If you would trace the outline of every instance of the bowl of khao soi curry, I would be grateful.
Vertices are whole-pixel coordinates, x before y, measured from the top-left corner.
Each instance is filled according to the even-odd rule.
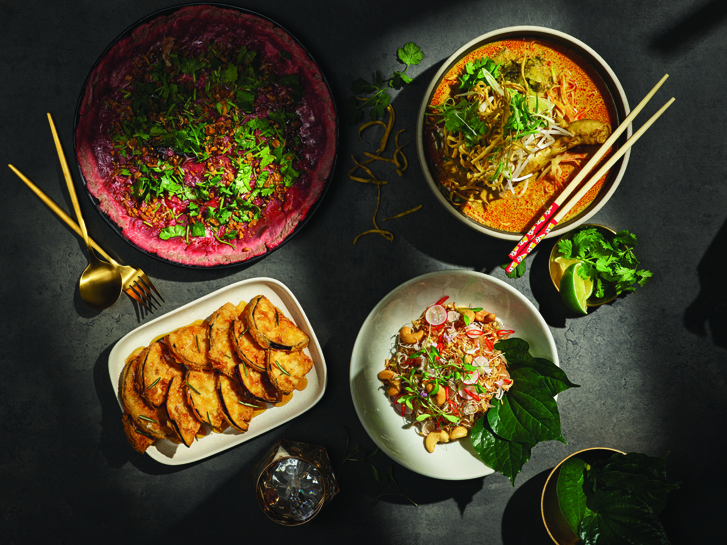
[[[629,112],[628,102],[619,80],[605,61],[586,44],[562,32],[541,27],[517,26],[492,31],[468,42],[447,59],[431,81],[418,112],[417,151],[425,177],[436,198],[457,218],[472,228],[496,238],[518,240],[526,233]],[[549,236],[559,236],[589,219],[607,202],[618,186],[627,166],[628,150],[552,231]],[[609,153],[615,152],[632,134],[630,126],[613,145]]]

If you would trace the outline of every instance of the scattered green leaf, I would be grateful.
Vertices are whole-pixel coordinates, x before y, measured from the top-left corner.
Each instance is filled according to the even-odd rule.
[[[608,293],[612,293],[616,295],[635,291],[637,287],[646,284],[653,275],[650,271],[637,268],[640,264],[632,251],[638,242],[636,236],[624,230],[616,233],[614,237],[607,237],[595,227],[589,227],[579,231],[572,236],[559,241],[557,247],[558,253],[567,259],[578,259],[583,265],[580,269],[581,277],[593,279],[594,284],[593,297],[602,298]]]
[[[352,84],[351,89],[355,96],[350,97],[348,103],[348,116],[350,124],[360,123],[363,118],[365,109],[369,109],[369,120],[376,120],[383,116],[392,99],[388,89],[399,89],[411,83],[413,79],[407,72],[411,66],[420,64],[423,58],[423,53],[414,42],[409,42],[397,49],[397,59],[405,65],[403,70],[393,72],[392,76],[385,80],[380,71],[375,72],[371,81],[361,78],[356,79]]]

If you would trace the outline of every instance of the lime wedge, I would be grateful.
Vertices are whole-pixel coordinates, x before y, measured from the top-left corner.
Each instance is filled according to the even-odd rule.
[[[561,298],[567,307],[574,312],[581,314],[587,314],[587,300],[591,295],[593,291],[593,281],[589,278],[583,279],[578,272],[581,267],[581,263],[575,263],[567,267],[564,273],[560,285],[560,292]]]
[[[560,268],[561,276],[568,267],[580,261],[576,259],[565,258],[564,256],[559,256],[553,260]]]

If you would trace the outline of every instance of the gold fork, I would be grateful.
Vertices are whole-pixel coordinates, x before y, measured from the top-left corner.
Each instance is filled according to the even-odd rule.
[[[89,236],[89,242],[93,248],[114,266],[120,273],[122,280],[122,288],[131,298],[135,300],[147,310],[153,312],[152,308],[160,304],[155,295],[164,302],[163,298],[151,281],[142,269],[120,264],[110,256],[94,241]],[[78,224],[74,221],[49,197],[29,179],[14,166],[9,164],[9,168],[18,175],[31,190],[78,235],[82,236],[82,232]]]

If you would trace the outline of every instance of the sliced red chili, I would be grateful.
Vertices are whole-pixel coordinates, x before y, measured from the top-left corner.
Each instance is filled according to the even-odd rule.
[[[435,303],[435,305],[441,305],[449,298],[448,296],[444,296]]]

